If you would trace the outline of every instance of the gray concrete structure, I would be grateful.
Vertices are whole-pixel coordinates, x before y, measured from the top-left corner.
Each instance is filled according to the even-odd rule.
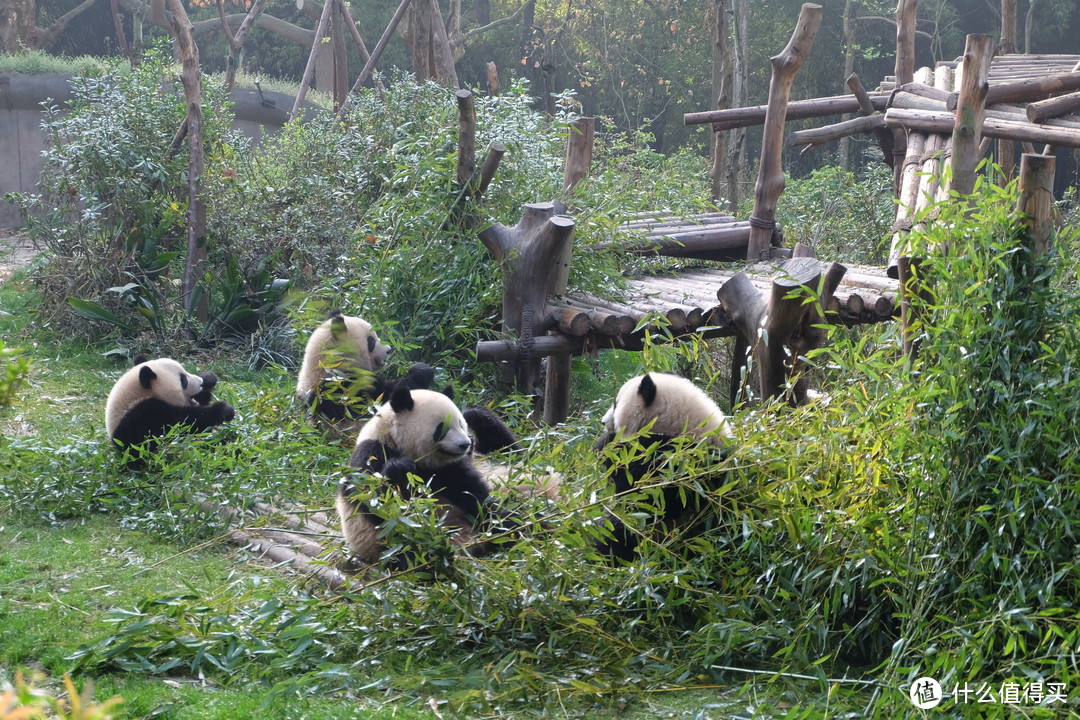
[[[41,192],[38,182],[43,165],[42,152],[45,148],[45,139],[40,126],[42,118],[42,103],[47,102],[63,107],[72,97],[67,74],[40,74],[0,73],[0,227],[17,227],[23,224],[18,208],[2,199],[3,194],[9,192]],[[230,95],[234,113],[233,126],[257,141],[264,133],[278,130],[285,124],[294,101],[293,95],[245,88],[234,88]],[[306,105],[303,110],[306,119],[318,112],[317,106]]]

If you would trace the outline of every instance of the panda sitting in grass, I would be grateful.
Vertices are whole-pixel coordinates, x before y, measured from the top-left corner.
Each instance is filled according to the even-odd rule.
[[[217,377],[211,372],[200,374],[189,373],[179,362],[169,358],[148,360],[142,356],[137,356],[133,367],[123,374],[114,385],[107,399],[105,417],[106,429],[111,440],[122,449],[127,449],[152,438],[157,439],[169,432],[176,425],[191,431],[200,432],[232,420],[236,414],[234,408],[222,401],[212,402],[212,391],[217,383]]]
[[[384,367],[391,348],[381,342],[369,323],[358,317],[344,315],[340,310],[334,310],[308,339],[296,386],[296,395],[310,413],[309,417],[329,430],[332,435],[341,437],[358,427],[361,412],[377,399],[389,397],[390,392],[398,385],[412,389],[427,389],[434,380],[434,369],[423,363],[415,363],[403,378],[393,382],[376,375]]]
[[[706,450],[709,462],[720,462],[735,438],[728,418],[706,394],[689,380],[675,375],[650,373],[630,379],[619,390],[614,403],[604,416],[604,432],[596,443],[597,449],[602,449],[617,493],[623,493],[663,479],[664,468],[681,459],[679,455],[702,457],[692,446]],[[685,528],[703,513],[706,502],[692,489],[669,483],[649,504],[660,511],[649,521],[670,528],[677,526]],[[641,532],[629,527],[616,516],[610,514],[606,520],[611,524],[610,535],[597,544],[599,554],[629,562],[633,560],[642,536]],[[722,485],[724,471],[708,472],[699,484],[707,491],[715,490]]]
[[[452,387],[441,392],[400,387],[393,391],[387,403],[361,429],[349,464],[360,473],[376,478],[379,491],[392,490],[406,501],[412,498],[417,486],[409,480],[412,475],[426,485],[426,494],[434,499],[441,513],[440,524],[451,532],[450,543],[473,556],[484,556],[497,549],[498,543],[483,539],[485,535],[515,530],[522,521],[495,501],[493,480],[474,464],[474,451],[481,449],[486,453],[518,446],[516,437],[495,414],[485,408],[468,408],[468,422],[453,400]],[[369,503],[363,487],[358,488],[359,476],[342,481],[336,502],[352,569],[382,562],[391,570],[402,570],[416,560],[412,549],[399,550],[388,559],[382,518]],[[552,486],[542,491],[550,495]]]

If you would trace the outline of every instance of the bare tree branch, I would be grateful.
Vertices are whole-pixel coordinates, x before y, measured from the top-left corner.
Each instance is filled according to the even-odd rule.
[[[473,29],[451,40],[450,45],[456,48],[464,44],[474,37],[481,35],[500,26],[514,21],[522,14],[529,3],[526,1],[515,11],[512,14],[494,21],[484,26]]]

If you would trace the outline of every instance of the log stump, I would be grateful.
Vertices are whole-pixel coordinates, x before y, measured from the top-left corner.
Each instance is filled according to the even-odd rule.
[[[846,270],[845,266],[833,262],[827,266],[812,257],[798,257],[787,261],[781,266],[766,297],[744,273],[740,273],[721,286],[716,295],[741,336],[741,343],[737,347],[745,347],[757,368],[760,394],[763,399],[786,397],[791,404],[806,402],[805,368],[802,360],[807,352],[821,343],[825,336],[817,325],[823,322],[822,309],[827,307]],[[736,368],[741,359],[735,358]],[[816,297],[818,302],[807,302]]]

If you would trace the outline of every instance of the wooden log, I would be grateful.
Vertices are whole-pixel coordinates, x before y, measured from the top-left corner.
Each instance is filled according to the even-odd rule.
[[[697,229],[664,233],[619,243],[599,243],[596,247],[597,251],[610,250],[639,255],[658,255],[674,257],[689,257],[696,253],[720,252],[727,250],[741,250],[740,259],[745,256],[745,252],[751,231],[750,221],[741,221],[717,226],[702,226]]]
[[[918,191],[920,186],[922,166],[922,154],[927,141],[927,134],[920,132],[911,132],[908,137],[908,153],[901,169],[900,182],[897,203],[895,228],[891,240],[888,267],[895,267],[897,257],[907,254],[907,241],[910,228],[910,221],[913,216],[918,197]]]
[[[630,229],[643,229],[650,230],[654,228],[667,227],[671,225],[688,226],[711,224],[716,224],[726,220],[735,221],[735,217],[726,212],[718,211],[687,216],[658,215],[653,213],[648,213],[644,216],[636,215],[631,215],[634,219],[623,224],[623,227]]]
[[[494,142],[490,144],[484,160],[476,174],[475,178],[471,184],[473,188],[473,195],[478,198],[483,195],[493,179],[497,171],[497,169],[506,151],[505,147],[500,143]]]
[[[797,360],[798,352],[792,353],[788,350],[796,330],[805,330],[803,323],[814,304],[804,302],[805,293],[823,287],[821,298],[827,304],[843,273],[843,266],[834,263],[823,277],[822,264],[814,258],[796,258],[785,262],[777,276],[772,279],[770,291],[766,294],[761,293],[746,273],[739,273],[719,288],[717,295],[724,309],[750,348],[758,374],[761,397],[767,399],[787,395],[784,386],[797,367],[788,368],[788,357]],[[793,383],[789,397],[789,402],[798,402],[799,395]]]
[[[565,298],[564,302],[569,306],[579,308],[590,314],[592,329],[603,335],[622,335],[629,334],[644,319],[644,313],[629,307],[603,301],[593,297],[581,298],[571,296]]]
[[[526,350],[548,330],[546,310],[553,283],[560,270],[560,260],[568,257],[568,247],[572,242],[575,223],[571,218],[557,214],[566,208],[561,204],[548,202],[527,204],[518,223],[512,228],[497,223],[479,232],[479,238],[499,263],[503,281],[502,319],[504,331],[515,332],[522,340]],[[530,360],[515,368],[519,390],[531,393],[539,364]]]
[[[458,109],[458,146],[456,175],[459,186],[467,187],[473,178],[475,171],[476,116],[474,99],[471,91],[460,89],[455,92],[455,96]]]
[[[570,124],[564,166],[564,172],[563,193],[569,193],[587,176],[590,169],[593,155],[595,118],[589,117],[582,117],[577,119]]]
[[[820,145],[853,135],[874,132],[885,127],[884,116],[879,114],[871,116],[856,118],[838,123],[810,129],[798,131],[789,134],[786,140],[787,146],[796,146],[807,145],[802,154]]]
[[[1007,83],[991,85],[986,93],[986,105],[1015,102],[1026,102],[1045,99],[1052,95],[1080,91],[1080,72],[1068,72],[1060,74],[1039,77]],[[951,93],[947,103],[947,109],[953,110],[959,105],[959,93]]]
[[[846,80],[847,85],[859,103],[859,111],[865,116],[873,116],[877,112],[874,107],[869,95],[863,87],[859,78],[856,74],[852,73]],[[874,136],[883,154],[883,160],[889,167],[893,167],[893,139],[892,132],[888,129],[883,127],[873,129]]]
[[[555,425],[566,421],[569,409],[572,360],[569,354],[549,356],[546,368],[543,410],[545,424]],[[594,132],[594,118],[583,118],[576,119],[570,126],[565,158],[563,193],[570,193],[589,172],[592,159]],[[560,297],[566,293],[572,252],[572,243],[566,243],[555,258],[556,267],[551,280],[549,295]],[[580,318],[581,336],[588,330],[587,314]],[[569,327],[575,329],[572,322]]]
[[[1024,215],[1024,219],[1033,252],[1037,255],[1041,255],[1048,251],[1052,241],[1055,226],[1054,217],[1054,179],[1056,167],[1056,158],[1052,156],[1024,154],[1021,159],[1019,194],[1016,210]]]
[[[822,6],[806,2],[802,7],[797,25],[787,45],[780,54],[770,59],[772,75],[765,119],[759,172],[755,186],[755,201],[751,222],[751,230],[746,259],[752,261],[768,258],[775,224],[776,206],[785,186],[785,179],[782,164],[782,146],[786,113],[791,87],[798,72],[813,46],[823,13]]]
[[[1030,103],[1026,109],[1026,114],[1029,121],[1036,123],[1044,123],[1049,119],[1075,112],[1080,111],[1080,91],[1045,100]]]
[[[968,34],[963,59],[963,71],[956,109],[955,123],[952,135],[952,190],[963,196],[971,195],[974,190],[985,116],[988,86],[987,78],[995,44],[993,36],[982,34]]]
[[[929,98],[918,96],[897,95],[898,102],[891,105],[889,109],[922,110],[936,112],[947,112],[945,103]],[[992,106],[987,106],[985,113],[986,117],[1019,123],[1029,123],[1025,109],[1018,106],[1006,104],[997,104]],[[1062,117],[1053,118],[1048,117],[1040,123],[1048,126],[1072,129],[1080,129],[1080,117],[1073,115],[1066,115]]]
[[[575,337],[585,336],[591,328],[591,323],[589,314],[583,310],[567,306],[551,305],[548,310],[553,325],[563,334]]]
[[[900,285],[901,315],[901,326],[903,350],[910,363],[918,356],[921,343],[920,337],[925,314],[925,307],[929,294],[928,287],[920,269],[918,260],[904,256],[899,258],[897,266]]]
[[[759,125],[764,123],[767,105],[690,113],[684,114],[684,125],[712,124],[714,131],[719,131]],[[859,100],[849,95],[839,95],[799,101],[791,101],[786,105],[785,120],[805,119],[850,113],[860,111]],[[869,97],[874,109],[881,111],[886,110],[891,92],[871,92]]]
[[[1080,130],[1066,127],[1058,127],[1047,124],[1038,124],[1005,120],[994,117],[985,117],[982,126],[982,135],[1028,143],[1045,143],[1065,147],[1080,147]],[[886,125],[925,132],[949,133],[955,125],[955,117],[947,112],[890,109],[885,113]]]

